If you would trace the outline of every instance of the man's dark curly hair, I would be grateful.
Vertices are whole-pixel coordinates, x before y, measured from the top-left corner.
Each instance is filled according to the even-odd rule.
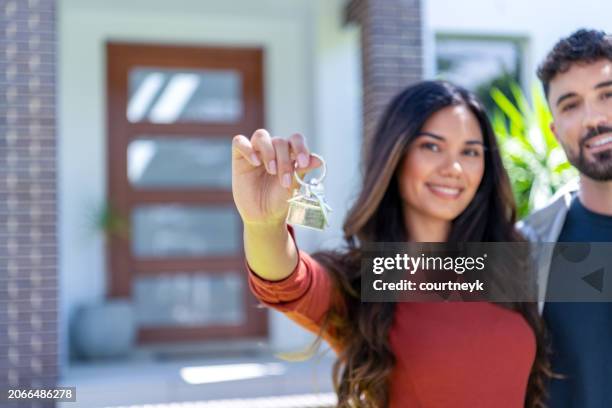
[[[548,97],[550,82],[557,74],[567,72],[574,63],[591,63],[603,59],[607,59],[612,61],[612,35],[607,34],[603,31],[580,29],[569,36],[560,40],[555,46],[538,68],[537,73],[538,77],[542,82],[546,97]]]

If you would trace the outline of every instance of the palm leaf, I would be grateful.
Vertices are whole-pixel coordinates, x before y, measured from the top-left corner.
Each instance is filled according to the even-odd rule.
[[[561,187],[576,175],[576,171],[567,161],[550,127],[552,117],[545,98],[539,87],[534,86],[528,98],[518,85],[515,83],[510,85],[511,96],[514,102],[498,88],[490,89],[490,94],[496,105],[496,109],[491,115],[491,122],[498,139],[503,159],[509,174],[520,218],[524,217],[547,200]]]

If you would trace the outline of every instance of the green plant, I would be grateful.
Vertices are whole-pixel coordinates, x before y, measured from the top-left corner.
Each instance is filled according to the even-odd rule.
[[[126,218],[119,213],[110,203],[105,202],[97,206],[91,213],[89,217],[90,219],[89,223],[91,230],[101,232],[104,236],[109,237],[114,236],[124,238],[128,236],[129,230],[129,224]]]
[[[546,203],[558,189],[577,176],[577,172],[569,163],[562,148],[558,143],[549,126],[552,118],[543,93],[536,84],[532,89],[530,101],[518,85],[514,83],[510,85],[511,98],[497,88],[493,88],[490,94],[496,105],[492,115],[493,128],[498,137],[502,156],[510,177],[518,209],[518,218],[523,218],[536,208]]]

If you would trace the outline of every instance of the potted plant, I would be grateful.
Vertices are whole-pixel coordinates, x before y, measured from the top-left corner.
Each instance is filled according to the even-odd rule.
[[[134,309],[130,299],[106,299],[101,301],[81,305],[76,312],[72,320],[71,332],[74,349],[79,357],[87,359],[116,358],[128,355],[133,347],[136,335],[136,327]],[[101,233],[106,240],[112,236],[129,237],[128,224],[126,219],[108,203],[104,203],[93,211],[90,221],[90,229],[97,233]]]

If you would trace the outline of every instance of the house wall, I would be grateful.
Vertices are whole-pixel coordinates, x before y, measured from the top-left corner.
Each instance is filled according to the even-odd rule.
[[[309,250],[337,243],[340,237],[339,226],[350,195],[350,186],[358,181],[357,164],[360,122],[358,35],[356,27],[342,29],[342,0],[251,0],[213,1],[191,0],[170,1],[160,0],[105,1],[83,0],[60,0],[58,9],[59,27],[58,105],[59,129],[60,305],[60,343],[63,366],[67,365],[69,352],[68,337],[69,322],[78,306],[103,301],[106,291],[106,273],[104,240],[90,228],[92,211],[105,200],[107,171],[105,105],[105,41],[124,41],[181,44],[259,46],[265,48],[265,103],[266,125],[274,135],[287,135],[296,131],[303,132],[313,150],[328,158],[329,175],[326,181],[329,202],[334,209],[332,228],[324,234],[298,231],[299,247]],[[312,337],[277,313],[271,311],[270,340],[275,350],[292,350],[308,343]],[[248,133],[255,129],[244,129]]]

